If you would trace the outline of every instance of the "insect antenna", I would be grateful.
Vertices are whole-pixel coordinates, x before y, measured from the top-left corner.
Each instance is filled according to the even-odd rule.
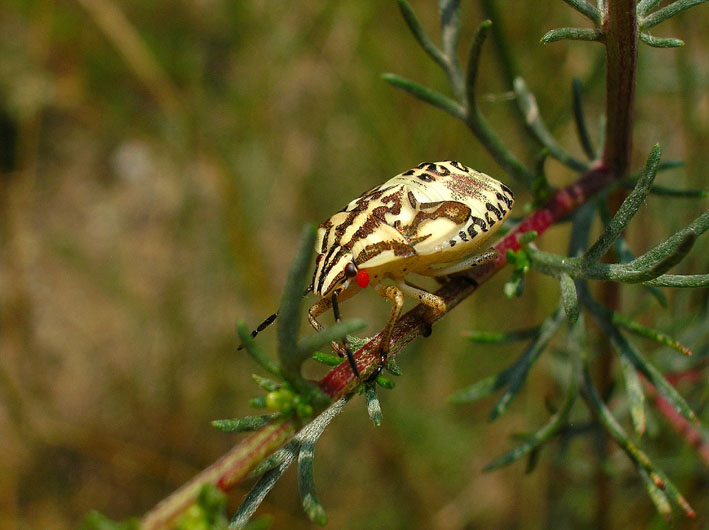
[[[254,338],[261,332],[271,325],[278,317],[278,312],[275,312],[268,317],[255,329],[250,332],[251,337]],[[312,291],[312,284],[307,287],[303,294],[304,297]],[[237,351],[241,351],[244,347],[243,343],[237,347]]]
[[[346,355],[349,363],[356,377],[358,378],[360,377],[360,373],[355,361],[354,356],[351,350],[347,341],[346,336],[342,340],[342,344],[345,350]],[[339,307],[336,294],[333,293],[331,298],[332,304],[333,312],[336,322],[341,322]]]
[[[263,321],[256,329],[252,330],[250,334],[253,339],[262,331],[272,324],[276,319],[278,315],[278,312],[272,314]],[[241,350],[244,348],[244,344],[242,342],[237,348],[237,350]]]

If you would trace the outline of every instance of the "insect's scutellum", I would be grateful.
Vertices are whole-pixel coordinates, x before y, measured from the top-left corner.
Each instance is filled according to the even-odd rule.
[[[320,299],[309,308],[309,323],[318,331],[323,328],[316,318],[332,307],[339,317],[338,304],[370,285],[377,293],[393,302],[393,310],[381,335],[380,350],[382,362],[372,378],[380,372],[388,354],[392,330],[401,312],[404,293],[440,313],[446,311],[445,300],[406,282],[406,276],[412,273],[432,277],[441,277],[487,263],[496,257],[494,251],[475,257],[475,252],[498,230],[510,213],[514,200],[513,193],[507,186],[493,178],[455,161],[423,163],[366,192],[319,226],[316,248],[315,272],[309,289]],[[355,375],[360,376],[352,354],[344,341],[342,345],[333,343],[333,348],[348,359]],[[256,331],[260,330],[274,320],[269,318]],[[384,279],[394,284],[383,284]]]

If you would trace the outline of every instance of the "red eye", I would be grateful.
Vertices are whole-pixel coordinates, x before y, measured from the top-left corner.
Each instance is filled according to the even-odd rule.
[[[323,254],[318,254],[315,262],[316,266],[318,266],[322,260],[323,256]]]
[[[370,281],[370,277],[368,271],[364,269],[361,269],[357,272],[356,277],[356,281],[359,286],[363,288],[367,287]]]

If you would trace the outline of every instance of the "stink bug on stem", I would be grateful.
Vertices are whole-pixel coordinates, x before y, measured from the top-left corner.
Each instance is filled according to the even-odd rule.
[[[320,298],[308,311],[309,322],[317,332],[324,328],[316,318],[331,308],[336,320],[340,320],[339,303],[368,287],[372,287],[379,295],[392,301],[394,306],[381,335],[380,349],[381,363],[371,378],[376,377],[384,366],[390,347],[391,334],[404,305],[404,294],[440,313],[447,311],[445,301],[440,297],[407,282],[406,277],[411,273],[438,278],[461,272],[494,260],[497,253],[491,250],[481,254],[474,254],[499,228],[508,216],[514,202],[513,193],[507,186],[493,178],[455,161],[423,163],[367,191],[319,226],[315,249],[317,254],[313,279],[305,294],[312,292]],[[341,356],[346,356],[355,375],[361,375],[348,345],[333,343],[333,347]],[[252,333],[253,337],[276,319],[272,315]]]

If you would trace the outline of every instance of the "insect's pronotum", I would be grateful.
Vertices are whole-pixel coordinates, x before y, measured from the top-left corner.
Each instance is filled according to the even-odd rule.
[[[317,258],[312,282],[306,293],[310,291],[321,298],[309,308],[309,322],[317,332],[323,328],[316,318],[331,308],[339,321],[339,303],[368,287],[393,302],[392,312],[382,332],[380,345],[381,363],[374,376],[380,372],[388,354],[393,328],[402,311],[406,294],[438,312],[446,312],[446,305],[442,298],[407,282],[406,277],[412,273],[432,277],[442,277],[469,269],[495,259],[494,250],[477,256],[473,254],[502,224],[509,214],[514,201],[513,193],[507,186],[495,179],[455,161],[423,163],[367,191],[320,225],[316,242]],[[346,345],[332,344],[339,354],[347,356],[355,375],[360,376],[352,353]],[[251,334],[256,334],[275,319],[273,315]]]

